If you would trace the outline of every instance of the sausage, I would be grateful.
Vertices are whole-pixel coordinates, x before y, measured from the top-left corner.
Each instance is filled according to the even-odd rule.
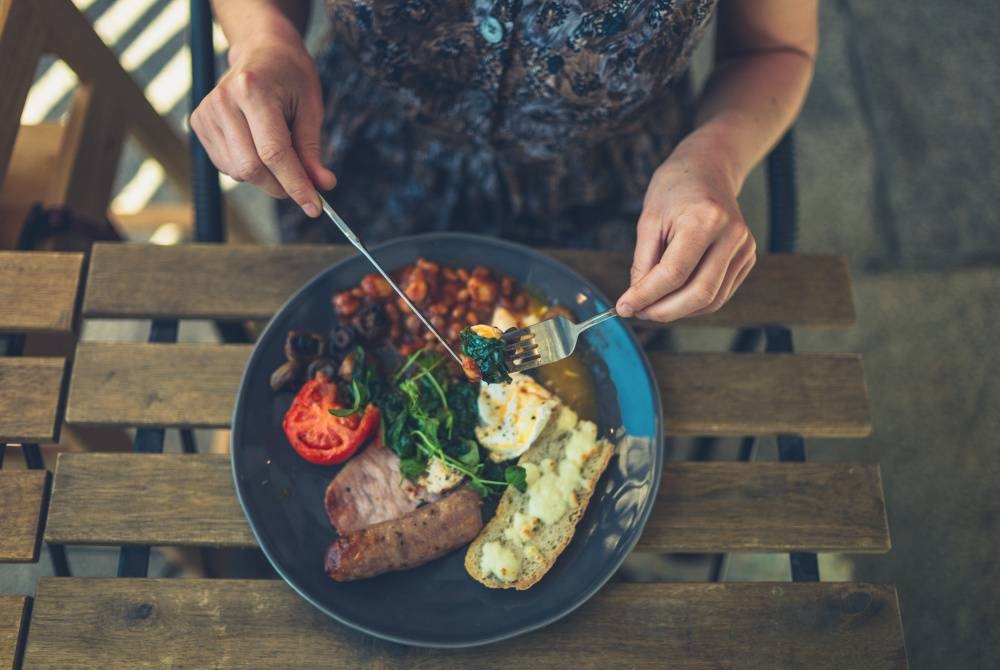
[[[410,569],[440,557],[472,541],[481,530],[483,523],[480,509],[481,498],[469,488],[462,488],[438,501],[425,505],[402,517],[382,522],[338,537],[328,549],[325,561],[325,572],[336,581],[350,581],[368,578],[386,572]]]

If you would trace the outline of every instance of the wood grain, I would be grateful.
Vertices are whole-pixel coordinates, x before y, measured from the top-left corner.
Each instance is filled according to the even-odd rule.
[[[278,247],[254,245],[185,245],[171,246],[96,244],[93,248],[83,309],[86,315],[96,317],[116,317],[146,315],[151,317],[210,318],[235,320],[252,319],[269,319],[284,302],[309,279],[329,265],[355,253],[347,247],[327,245],[297,245]]]
[[[20,252],[0,251],[0,332],[49,333],[72,333],[74,322],[74,314],[83,263],[83,253],[42,252]]]
[[[4,91],[0,98],[0,184],[4,180],[20,125],[20,119],[27,95],[35,76],[37,66],[44,49],[45,27],[31,7],[31,3],[18,0],[3,0],[0,4],[0,63],[4,64]]]
[[[333,263],[354,253],[349,247],[298,245],[287,246],[185,245],[172,247],[98,244],[94,247],[84,308],[87,317],[268,319],[303,283]],[[717,313],[689,320],[692,325],[734,326],[777,325],[833,328],[853,325],[855,316],[847,265],[843,258],[830,256],[764,255],[731,302]],[[592,281],[613,300],[627,287],[632,254],[620,252],[566,250],[547,251]]]
[[[229,425],[233,404],[250,347],[242,345],[152,344],[132,344],[85,342],[78,344],[67,404],[67,421],[72,424],[93,425],[189,427],[225,427]]]
[[[47,471],[31,470],[29,471],[0,471],[0,563],[11,562],[34,562],[38,560],[39,547],[42,534],[42,527],[50,477]]]
[[[651,357],[661,388],[665,417],[665,432],[670,435],[728,435],[793,433],[811,436],[859,437],[869,434],[871,427],[861,359],[854,355],[798,354],[656,354]],[[167,345],[127,343],[82,343],[78,346],[68,401],[67,420],[74,424],[183,427],[188,426],[229,427],[236,390],[251,347],[234,345]]]
[[[485,649],[429,650],[386,643],[352,632],[324,616],[279,581],[43,578],[39,580],[25,662],[32,670],[71,667],[81,670],[164,667],[207,668],[466,668],[633,668],[637,669],[778,668],[813,668],[881,670],[907,668],[896,592],[892,586],[846,583],[611,584],[569,617],[546,628]]]
[[[878,466],[836,464],[692,463],[667,465],[656,505],[637,549],[667,553],[829,551],[867,553],[888,551],[889,538]],[[48,543],[95,545],[138,544],[255,547],[255,541],[239,508],[233,488],[229,459],[223,455],[59,454],[45,536]],[[137,482],[143,482],[143,496],[131,496]],[[186,511],[182,518],[174,514],[178,506]]]
[[[140,544],[190,546],[257,546],[237,501],[228,457],[223,455],[60,453],[58,458],[50,508],[45,531],[46,540],[51,543],[95,545]],[[141,482],[142,496],[133,495],[137,482]]]
[[[0,442],[57,442],[59,434],[60,408],[65,360],[61,358],[24,357],[20,358],[0,358]]]
[[[0,596],[0,670],[17,670],[20,666],[20,662],[23,641],[24,621],[30,599],[24,596],[5,596]]]
[[[671,435],[717,435],[724,436],[786,434],[796,434],[808,437],[863,437],[870,434],[872,426],[861,356],[853,354],[706,354],[654,354],[650,356],[663,399],[665,431]]]
[[[724,547],[726,552],[821,552],[884,553],[891,549],[880,471],[878,465],[794,463],[670,463],[665,467],[656,505],[637,547],[636,551],[713,553]]]

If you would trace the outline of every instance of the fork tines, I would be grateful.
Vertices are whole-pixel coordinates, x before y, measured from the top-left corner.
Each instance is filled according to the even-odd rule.
[[[503,338],[506,343],[505,350],[505,357],[508,363],[508,371],[513,372],[518,372],[537,367],[540,356],[534,334],[528,329],[521,329],[504,334]]]

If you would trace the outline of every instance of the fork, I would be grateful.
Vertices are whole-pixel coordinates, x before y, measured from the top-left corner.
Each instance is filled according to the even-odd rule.
[[[529,327],[520,329],[503,334],[502,338],[505,343],[504,358],[509,372],[521,372],[561,360],[572,354],[582,333],[592,327],[618,315],[613,307],[581,323],[577,324],[562,316],[547,319]]]

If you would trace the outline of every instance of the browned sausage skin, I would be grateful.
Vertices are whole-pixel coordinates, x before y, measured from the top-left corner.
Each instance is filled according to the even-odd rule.
[[[472,541],[483,527],[479,495],[467,488],[462,488],[436,502],[428,504],[405,516],[373,525],[338,537],[328,549],[325,562],[326,573],[336,581],[349,581],[363,579],[387,572],[413,568],[440,557]]]

